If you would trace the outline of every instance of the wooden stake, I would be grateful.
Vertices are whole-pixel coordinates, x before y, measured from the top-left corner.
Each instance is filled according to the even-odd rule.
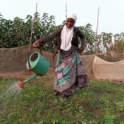
[[[65,16],[67,19],[67,2],[66,0],[65,12]]]
[[[34,18],[32,22],[31,29],[30,41],[29,48],[28,61],[29,68],[28,71],[29,76],[30,75],[30,71],[31,65],[30,67],[29,57],[31,53],[32,47],[32,37],[34,30],[34,22],[36,18],[37,10],[37,2],[36,5],[36,12],[34,14]]]
[[[97,39],[98,41],[97,37],[98,33],[98,29],[99,17],[99,12],[100,8],[98,6],[98,8],[97,21],[96,32],[96,36],[95,49],[95,54],[97,54]]]

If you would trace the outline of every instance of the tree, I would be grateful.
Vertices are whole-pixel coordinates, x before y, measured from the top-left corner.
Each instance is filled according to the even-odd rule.
[[[94,50],[95,43],[95,39],[96,41],[95,36],[95,32],[93,32],[93,30],[91,28],[92,25],[88,23],[88,24],[85,25],[87,26],[79,26],[79,28],[85,36],[86,41],[86,45],[85,52],[90,53],[94,53],[95,49]]]
[[[118,55],[119,56],[122,58],[123,57],[124,47],[124,32],[123,32],[119,34],[115,34],[114,37],[114,42],[113,49]]]
[[[110,49],[109,48],[113,45],[112,40],[112,33],[108,33],[102,32],[101,34],[97,36],[97,39],[96,44],[97,48],[95,49],[97,49],[97,53],[105,52],[109,52]]]
[[[33,20],[33,17],[30,15],[26,15],[28,16],[24,19],[18,18],[20,17],[15,17],[13,21],[12,20],[8,20],[4,19],[2,15],[0,13],[0,47],[3,48],[10,48],[14,47],[21,46],[29,44],[32,28],[32,22],[34,21],[34,27],[32,41],[33,42],[37,39],[42,37],[48,34],[54,30],[55,24],[55,17],[53,16],[48,16],[48,14],[46,13],[44,13],[40,20],[39,13],[36,13],[36,18],[37,19]],[[50,48],[44,47],[44,49],[48,49]],[[47,46],[49,46],[48,44]]]

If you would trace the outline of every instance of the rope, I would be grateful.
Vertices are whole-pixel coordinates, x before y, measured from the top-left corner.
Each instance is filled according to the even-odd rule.
[[[0,76],[11,76],[20,75],[29,70],[27,69],[24,70],[19,73],[13,74],[4,74]]]

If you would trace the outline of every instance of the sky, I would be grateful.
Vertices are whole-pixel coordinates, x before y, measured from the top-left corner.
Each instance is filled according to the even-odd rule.
[[[124,0],[0,0],[0,11],[3,16],[3,18],[13,20],[15,16],[23,19],[25,19],[27,15],[32,15],[33,17],[36,10],[36,2],[37,4],[37,11],[42,17],[43,13],[47,13],[50,15],[54,15],[55,17],[55,19],[56,25],[60,25],[65,20],[66,16],[66,1],[67,3],[67,13],[74,13],[77,15],[77,19],[76,26],[84,26],[89,23],[92,25],[92,29],[95,33],[96,32],[97,24],[98,21],[98,34],[102,33],[103,32],[116,34],[119,33],[124,32]],[[99,9],[99,19],[97,18],[98,16],[98,7]]]

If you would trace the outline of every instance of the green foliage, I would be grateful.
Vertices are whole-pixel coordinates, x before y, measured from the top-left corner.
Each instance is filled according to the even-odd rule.
[[[104,115],[105,123],[106,124],[115,124],[114,121],[116,117],[115,115]]]
[[[92,25],[88,23],[88,24],[85,25],[87,26],[79,26],[79,28],[85,36],[86,42],[86,46],[85,51],[87,51],[87,53],[93,53],[94,51],[95,46],[94,48],[95,42],[95,31],[94,33],[91,27]]]
[[[112,40],[112,33],[108,33],[102,32],[101,34],[97,36],[96,45],[97,47],[96,48],[97,52],[101,52],[102,51],[100,50],[105,51],[109,52],[109,48],[113,45]]]
[[[114,38],[115,45],[114,43],[113,48],[113,50],[117,53],[119,54],[120,52],[122,58],[122,54],[124,51],[124,32],[119,34],[114,35],[115,40]]]
[[[0,119],[0,123],[7,123],[5,124],[14,123],[12,124],[20,123],[29,124],[27,123],[36,124],[59,124],[57,123],[72,124],[74,123],[77,124],[123,124],[124,120],[124,95],[123,88],[124,90],[124,85],[112,83],[108,81],[95,80],[91,80],[88,88],[85,88],[81,90],[77,89],[74,91],[72,96],[68,98],[64,98],[59,95],[58,96],[53,93],[53,86],[54,78],[52,77],[43,77],[33,80],[35,81],[28,82],[18,95],[15,92],[12,98],[7,97],[6,92],[9,88],[13,87],[13,82],[15,82],[19,79],[13,78],[0,78]],[[22,80],[24,79],[20,79],[18,80]],[[2,95],[4,99],[2,99]]]
[[[31,15],[26,15],[28,16],[24,19],[18,18],[20,17],[15,17],[14,20],[5,20],[0,12],[0,48],[11,48],[15,47],[22,46],[29,44],[30,40],[32,40],[32,43],[36,40],[51,33],[57,27],[55,23],[55,17],[52,15],[48,16],[50,15],[47,13],[45,13],[41,16],[41,18],[39,13],[35,13],[33,18]],[[108,33],[102,32],[101,34],[97,35],[95,34],[97,33],[92,30],[92,25],[88,23],[84,26],[79,26],[80,29],[85,36],[86,38],[86,44],[85,53],[88,54],[96,53],[97,55],[101,55],[103,51],[110,55],[110,52],[113,51],[119,55],[123,58],[124,46],[124,32],[117,34],[114,35],[114,43],[112,40],[113,35],[112,33]],[[44,44],[41,44],[42,49],[46,51],[52,52],[56,41],[56,37],[55,39],[51,40],[52,41]],[[63,24],[65,23],[65,19],[62,23]],[[32,32],[32,36],[31,38],[31,34]]]
[[[2,15],[0,15],[0,48],[10,48],[14,47],[21,46],[29,44],[31,36],[31,32],[32,34],[32,42],[33,42],[38,39],[48,34],[54,30],[55,22],[55,18],[54,16],[50,16],[46,13],[45,12],[41,18],[40,18],[38,13],[36,13],[36,17],[34,20],[33,17],[31,15],[27,15],[27,16],[24,21],[24,19],[20,19],[19,17],[15,17],[13,21],[11,20],[7,20],[2,17]]]

